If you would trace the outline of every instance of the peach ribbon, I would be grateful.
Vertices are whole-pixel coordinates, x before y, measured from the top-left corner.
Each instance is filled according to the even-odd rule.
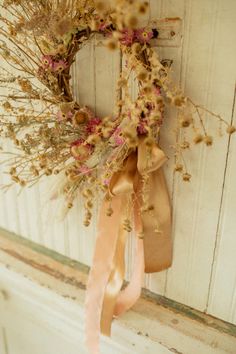
[[[123,169],[113,175],[109,187],[110,194],[113,198],[109,201],[105,198],[101,207],[93,262],[90,272],[87,287],[85,307],[86,311],[85,325],[86,329],[86,343],[91,354],[99,354],[99,342],[100,332],[110,337],[112,319],[128,310],[140,296],[144,273],[158,272],[171,266],[172,258],[171,223],[171,211],[168,193],[163,172],[161,167],[167,159],[162,150],[156,145],[148,148],[141,139],[137,151],[130,154],[124,163]],[[125,268],[125,248],[127,233],[123,227],[124,220],[133,216],[136,235],[136,250],[133,275],[129,284],[124,290],[120,291],[123,283]],[[110,203],[114,212],[110,217],[105,214]],[[143,197],[145,198],[145,204],[151,206],[150,210],[141,210],[144,204]],[[147,185],[143,184],[144,176],[148,176]],[[133,208],[129,206],[132,199]]]

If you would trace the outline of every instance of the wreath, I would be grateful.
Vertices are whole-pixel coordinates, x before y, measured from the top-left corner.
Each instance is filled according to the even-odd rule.
[[[177,140],[173,148],[175,156],[175,171],[181,173],[183,181],[190,181],[191,176],[184,161],[184,152],[193,144],[213,145],[213,137],[209,134],[204,121],[206,113],[218,120],[221,129],[224,124],[228,134],[233,134],[236,128],[230,125],[220,116],[196,104],[175,85],[171,78],[171,62],[160,60],[152,40],[158,41],[158,28],[151,24],[146,27],[139,25],[140,15],[146,14],[148,3],[129,0],[104,1],[96,0],[55,1],[51,0],[5,0],[1,6],[0,53],[6,64],[2,65],[0,73],[0,83],[3,93],[1,97],[0,133],[2,137],[10,139],[16,147],[14,152],[3,151],[8,156],[5,162],[9,167],[12,182],[2,188],[7,189],[15,182],[22,186],[32,186],[45,176],[58,175],[64,176],[54,196],[64,195],[67,209],[71,208],[80,191],[84,199],[85,215],[84,226],[90,225],[94,201],[100,191],[105,197],[102,205],[93,265],[88,284],[87,319],[87,340],[92,353],[98,353],[98,335],[101,327],[102,332],[109,335],[113,315],[122,313],[130,307],[139,296],[144,268],[146,272],[160,271],[170,266],[172,257],[170,208],[166,186],[161,167],[167,158],[158,145],[158,138],[165,119],[166,107],[173,106],[177,108],[177,136],[180,130],[192,129],[194,133],[193,141],[189,141],[184,133],[181,141]],[[71,71],[76,55],[93,36],[101,36],[109,51],[119,50],[125,60],[117,85],[117,97],[113,114],[105,117],[97,116],[91,107],[81,106],[76,99],[71,82]],[[119,294],[124,275],[124,246],[127,232],[131,232],[134,223],[137,235],[136,272],[127,289]],[[130,96],[129,86],[131,72],[138,84],[138,93],[135,99]]]

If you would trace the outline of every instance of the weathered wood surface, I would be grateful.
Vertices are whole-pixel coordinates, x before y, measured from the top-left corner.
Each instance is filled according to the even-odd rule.
[[[236,246],[236,220],[235,216],[236,196],[236,140],[234,136],[230,139],[227,135],[221,138],[215,137],[214,148],[192,148],[186,159],[193,176],[191,183],[185,185],[173,172],[174,159],[171,155],[170,145],[175,141],[174,111],[170,111],[167,116],[160,143],[170,157],[165,170],[173,205],[174,265],[169,271],[147,277],[145,283],[147,288],[157,293],[202,311],[212,314],[232,323],[236,323],[236,260],[235,256]],[[228,121],[236,121],[234,107],[236,41],[234,40],[236,4],[235,0],[159,0],[150,0],[150,10],[149,19],[172,17],[182,19],[182,27],[178,36],[181,40],[173,39],[173,47],[168,43],[157,48],[162,58],[173,59],[174,78],[194,100],[219,113]],[[12,189],[7,195],[0,194],[0,225],[5,228],[86,264],[91,264],[95,237],[96,222],[87,230],[82,225],[82,207],[79,201],[64,222],[59,222],[60,203],[48,202],[51,181],[47,179],[41,185],[22,192],[17,199],[17,189]],[[73,76],[76,90],[80,102],[96,108],[97,114],[102,115],[112,112],[115,90],[115,79],[119,73],[121,62],[119,53],[110,54],[95,41],[87,45],[79,54]],[[216,131],[214,120],[208,118],[208,127]],[[132,257],[129,257],[127,276],[129,276],[132,268]],[[126,253],[132,255],[132,241]],[[1,182],[6,181],[6,176],[1,173]],[[134,95],[136,89],[133,84]]]
[[[65,257],[34,244],[29,248],[30,243],[0,230],[0,309],[1,313],[0,322],[0,340],[1,354],[25,354],[32,353],[32,347],[35,353],[42,352],[42,344],[44,354],[51,353],[52,349],[62,354],[66,352],[71,354],[79,352],[85,354],[83,325],[84,321],[84,297],[87,274],[85,267]],[[112,339],[102,338],[102,353],[143,354],[169,353],[190,354],[206,353],[211,354],[234,354],[236,342],[236,327],[181,305],[145,292],[133,309],[113,323]]]

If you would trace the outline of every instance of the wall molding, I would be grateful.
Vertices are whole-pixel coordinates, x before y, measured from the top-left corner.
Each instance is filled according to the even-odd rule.
[[[83,346],[83,306],[88,267],[18,236],[0,229],[0,303],[8,304],[15,299],[22,309],[29,310],[38,321],[43,323],[46,321],[51,326],[56,326],[56,330],[60,332],[63,327],[63,333],[73,342]],[[233,353],[236,346],[236,327],[232,325],[179,304],[144,290],[142,297],[134,308],[118,320],[114,321],[112,339],[103,338],[102,343],[104,353],[109,352],[116,353],[165,354],[174,352],[185,354],[195,354],[202,353],[213,354]]]

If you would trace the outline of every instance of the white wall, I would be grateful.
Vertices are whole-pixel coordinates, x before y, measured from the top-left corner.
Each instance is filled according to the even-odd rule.
[[[235,215],[236,197],[236,142],[235,135],[230,138],[226,134],[223,138],[215,137],[214,148],[193,148],[187,156],[187,161],[193,175],[191,183],[185,185],[177,176],[173,176],[173,158],[170,158],[166,171],[169,189],[172,196],[173,214],[174,264],[170,270],[146,277],[146,286],[153,291],[190,306],[236,324],[236,219]],[[194,100],[219,113],[228,121],[236,121],[234,108],[235,92],[235,59],[236,55],[235,26],[236,0],[150,0],[150,18],[169,17],[179,17],[183,19],[182,44],[178,46],[157,48],[163,58],[173,59],[174,77]],[[16,199],[16,189],[12,189],[7,195],[0,194],[0,225],[32,240],[87,264],[91,264],[95,235],[95,223],[87,230],[82,225],[83,216],[80,201],[63,223],[59,223],[57,216],[60,205],[47,202],[49,188],[47,179],[43,185],[24,191]],[[111,54],[95,42],[88,45],[78,56],[77,65],[74,75],[75,84],[80,85],[79,98],[81,102],[96,108],[98,114],[103,115],[112,111],[115,88],[115,79],[119,72],[120,60],[119,53]],[[170,156],[170,145],[175,141],[174,124],[174,112],[169,112],[161,138],[161,145]],[[130,272],[132,260],[132,241],[129,247],[128,276]],[[215,121],[209,118],[208,125],[217,134]],[[2,173],[1,178],[4,183],[5,177]]]

